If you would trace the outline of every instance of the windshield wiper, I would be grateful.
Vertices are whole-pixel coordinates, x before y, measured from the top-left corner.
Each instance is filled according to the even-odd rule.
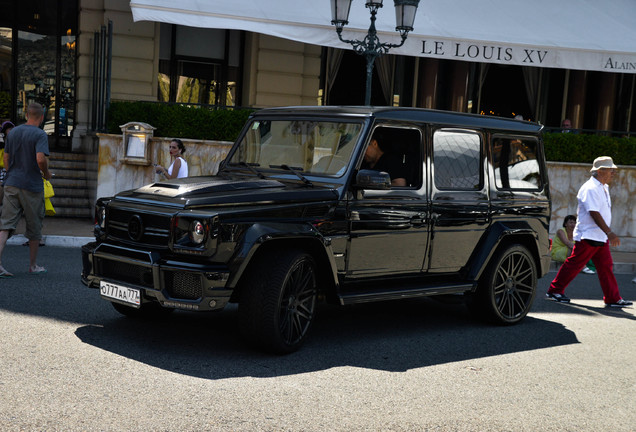
[[[305,185],[312,187],[313,187],[313,184],[305,177],[299,172],[297,171],[293,168],[285,164],[281,164],[280,167],[281,168],[289,171],[296,175],[297,177],[303,181]],[[297,168],[300,169],[302,168]]]
[[[244,161],[240,161],[242,162],[231,162],[229,165],[246,167],[247,168],[254,174],[258,176],[258,177],[262,179],[266,179],[266,176],[264,175],[253,166],[259,167],[260,165],[256,163],[251,163],[251,164]]]

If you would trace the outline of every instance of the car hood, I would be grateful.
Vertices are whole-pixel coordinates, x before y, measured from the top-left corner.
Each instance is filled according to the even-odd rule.
[[[263,179],[239,177],[233,178],[225,178],[217,176],[192,177],[153,183],[140,188],[119,193],[115,198],[116,201],[127,201],[144,202],[148,204],[182,208],[195,207],[210,205],[241,205],[284,202],[306,202],[332,200],[337,199],[338,193],[334,186],[320,183],[310,187],[299,182],[293,181],[288,182],[271,179]]]

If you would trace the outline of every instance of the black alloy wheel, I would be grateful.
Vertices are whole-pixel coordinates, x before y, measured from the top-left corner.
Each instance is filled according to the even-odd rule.
[[[248,269],[245,281],[243,282],[239,307],[239,324],[244,337],[252,344],[274,353],[283,354],[292,352],[298,349],[306,339],[315,315],[317,293],[316,282],[316,265],[312,256],[297,249],[278,253],[267,253]]]
[[[480,280],[478,290],[469,305],[473,312],[490,321],[501,324],[514,324],[522,320],[530,310],[536,293],[537,279],[536,266],[531,254],[524,246],[516,244],[508,247],[500,251],[495,255],[488,268]]]

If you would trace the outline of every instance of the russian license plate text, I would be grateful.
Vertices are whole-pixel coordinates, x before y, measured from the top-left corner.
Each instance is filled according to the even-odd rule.
[[[115,299],[128,304],[135,305],[138,307],[140,306],[140,290],[119,285],[103,281],[100,281],[100,292],[103,297]]]

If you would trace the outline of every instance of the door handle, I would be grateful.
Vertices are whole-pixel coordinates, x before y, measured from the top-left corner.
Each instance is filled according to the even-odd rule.
[[[411,225],[417,227],[424,225],[426,221],[425,216],[425,214],[420,213],[418,214],[413,216],[410,221]]]

